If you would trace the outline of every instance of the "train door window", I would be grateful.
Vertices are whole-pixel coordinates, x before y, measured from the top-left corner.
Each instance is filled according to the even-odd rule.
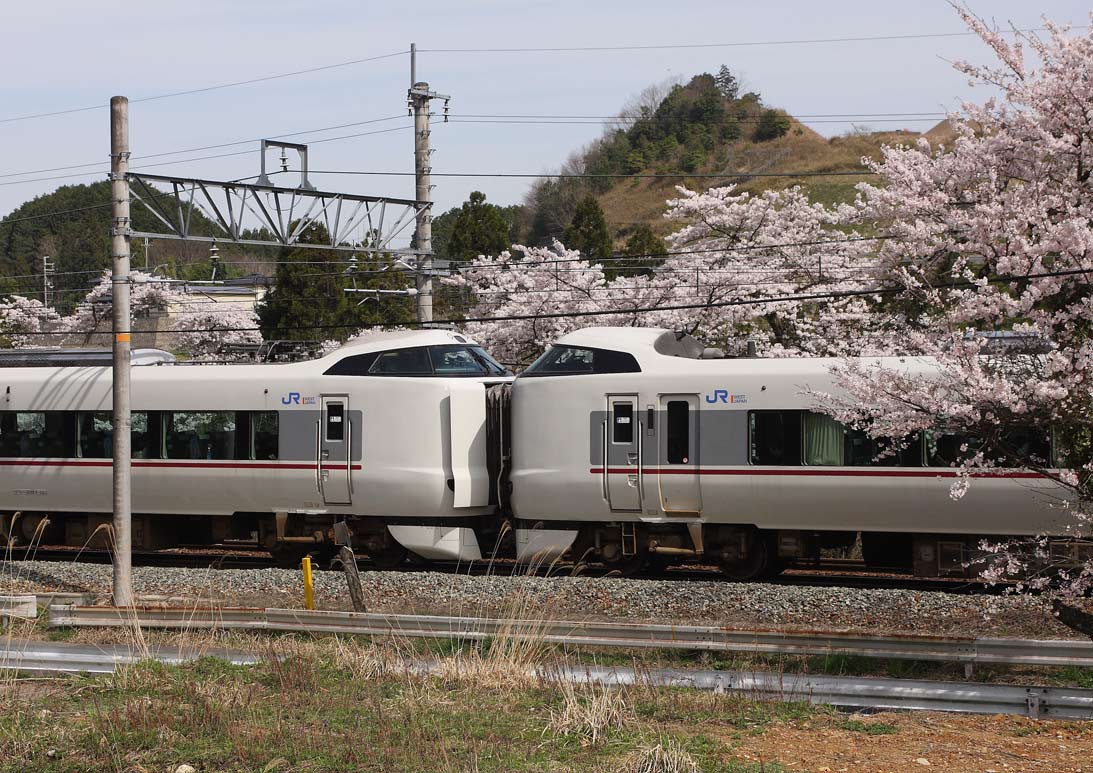
[[[802,428],[801,411],[792,410],[788,411],[749,411],[749,456],[751,465],[797,466],[801,464],[802,438]]]
[[[326,440],[337,442],[344,440],[345,427],[344,426],[344,404],[336,402],[331,402],[326,404]]]
[[[82,412],[77,415],[79,456],[83,458],[111,458],[113,454],[113,436],[112,413],[104,411],[98,412]],[[147,413],[135,412],[131,414],[132,435],[131,446],[131,457],[137,459],[158,457],[157,444],[148,436],[149,417]]]
[[[255,412],[250,414],[250,421],[252,437],[253,458],[260,460],[275,460],[279,458],[279,414],[273,410],[266,412]]]
[[[612,443],[629,445],[633,442],[634,434],[634,405],[630,402],[613,402],[612,407]]]
[[[166,414],[165,418],[167,459],[206,459],[229,460],[235,458],[236,435],[236,413],[229,411],[211,412],[177,412]]]
[[[845,451],[846,427],[832,417],[819,413],[807,412],[803,414],[804,464],[812,466],[841,466],[845,464]]]
[[[687,401],[675,400],[667,402],[666,411],[666,456],[668,464],[689,464],[690,446],[689,432],[690,426],[689,405]]]

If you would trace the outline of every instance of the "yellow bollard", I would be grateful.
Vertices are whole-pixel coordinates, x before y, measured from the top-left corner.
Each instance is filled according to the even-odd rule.
[[[313,579],[312,574],[311,560],[310,556],[304,556],[301,563],[303,574],[305,608],[312,611],[314,608]]]

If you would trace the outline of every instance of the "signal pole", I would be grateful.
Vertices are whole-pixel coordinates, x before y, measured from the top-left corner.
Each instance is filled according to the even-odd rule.
[[[51,277],[55,270],[55,266],[51,260],[50,256],[47,255],[42,257],[43,283],[43,304],[46,308],[50,308],[50,297],[49,293],[53,286]]]
[[[110,107],[112,220],[111,225],[112,247],[112,308],[113,352],[112,420],[113,426],[113,600],[116,607],[133,606],[131,568],[131,424],[130,401],[131,334],[130,305],[130,191],[127,176],[129,165],[129,142],[128,99],[123,96],[111,97]]]
[[[416,65],[416,44],[412,42],[410,52],[411,61],[410,86],[408,93],[408,103],[414,118],[416,200],[431,203],[431,178],[430,119],[429,104],[432,99],[444,99],[444,119],[447,123],[449,96],[430,91],[428,82],[417,82]],[[416,214],[415,247],[422,252],[417,257],[416,272],[417,301],[416,306],[418,323],[430,323],[433,318],[433,266],[431,240],[431,208],[426,207]]]

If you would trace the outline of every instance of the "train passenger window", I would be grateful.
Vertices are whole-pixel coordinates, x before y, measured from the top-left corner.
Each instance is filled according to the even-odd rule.
[[[641,372],[640,366],[632,355],[628,353],[595,348],[555,345],[549,349],[521,373],[521,377],[532,377],[616,373],[632,373]]]
[[[75,450],[75,414],[70,412],[49,411],[45,412],[13,412],[5,413],[0,424],[0,455],[8,457],[39,457],[62,458],[73,457]]]
[[[250,425],[252,440],[253,458],[259,460],[275,460],[279,458],[279,415],[275,410],[266,412],[255,412],[250,414]]]
[[[685,401],[669,401],[667,405],[666,428],[666,456],[668,464],[689,464],[689,404]]]
[[[988,440],[965,434],[926,432],[927,465],[935,467],[955,466],[981,452],[987,461],[1001,467],[1045,467],[1051,464],[1052,455],[1050,432],[1033,427],[1014,427],[1006,430],[1000,438]]]
[[[175,412],[165,414],[166,444],[167,459],[206,459],[229,460],[236,458],[236,420],[235,413],[230,411],[210,412]]]
[[[631,445],[634,435],[634,428],[633,405],[629,402],[613,402],[612,407],[612,443]]]
[[[922,436],[919,432],[905,437],[901,443],[897,444],[889,438],[872,438],[864,429],[848,429],[846,433],[845,454],[845,465],[850,466],[907,467],[922,467]]]
[[[326,439],[329,441],[343,441],[345,436],[344,417],[344,404],[332,402],[326,405]]]
[[[113,435],[112,416],[111,412],[82,412],[78,414],[78,440],[79,456],[83,458],[111,458],[113,454]],[[131,417],[131,457],[135,459],[158,458],[158,432],[149,433],[149,414],[142,412],[132,412]]]
[[[802,438],[802,411],[791,410],[787,411],[749,411],[749,456],[751,464],[761,465],[795,466],[801,464]]]
[[[433,369],[428,352],[426,347],[416,347],[379,353],[367,374],[372,375],[417,376],[433,374]]]
[[[820,413],[806,412],[803,416],[804,438],[804,464],[812,466],[841,466],[845,464],[846,426],[831,417]]]

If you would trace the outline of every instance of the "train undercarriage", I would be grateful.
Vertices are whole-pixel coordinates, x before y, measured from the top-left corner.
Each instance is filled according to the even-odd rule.
[[[528,522],[494,519],[437,520],[407,519],[385,521],[369,517],[336,518],[328,514],[274,513],[237,513],[227,516],[161,515],[133,514],[133,549],[151,551],[180,547],[240,545],[267,550],[279,566],[294,567],[308,554],[323,566],[333,560],[341,544],[348,544],[380,569],[397,568],[415,557],[420,561],[513,558],[532,566],[562,562],[576,566],[596,565],[624,577],[677,565],[717,565],[729,580],[756,581],[773,578],[787,568],[818,568],[831,559],[851,560],[865,570],[930,578],[975,578],[986,566],[982,541],[1003,541],[1003,536],[983,535],[783,530],[763,530],[750,525],[687,523],[646,523]],[[0,547],[23,548],[41,544],[93,549],[109,549],[111,538],[109,514],[20,512],[0,516]],[[1057,570],[1077,566],[1093,557],[1093,541],[1061,538],[1049,541],[1040,551],[1037,570]]]

